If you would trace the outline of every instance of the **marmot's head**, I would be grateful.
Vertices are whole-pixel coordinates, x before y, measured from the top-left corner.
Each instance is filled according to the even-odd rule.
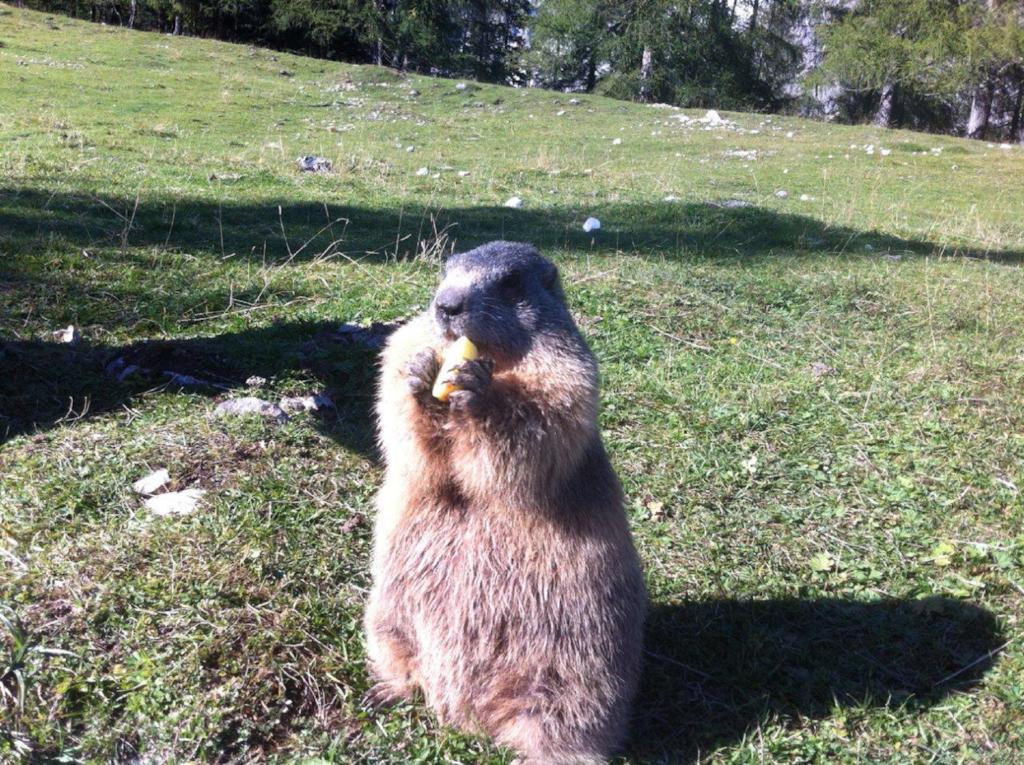
[[[566,306],[557,268],[533,247],[526,244],[496,241],[467,252],[451,255],[445,266],[443,277],[430,308],[439,332],[447,341],[465,335],[479,346],[482,354],[492,357],[499,367],[513,365],[528,352],[533,341],[540,334],[559,334],[576,330]]]

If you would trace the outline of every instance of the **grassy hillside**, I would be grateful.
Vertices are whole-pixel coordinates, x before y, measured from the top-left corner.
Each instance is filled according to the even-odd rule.
[[[750,114],[723,114],[726,123],[696,122],[703,114],[591,98],[427,79],[193,39],[127,32],[0,6],[0,760],[507,763],[513,755],[438,727],[417,703],[374,714],[358,706],[367,685],[360,628],[374,489],[379,479],[370,418],[375,349],[337,331],[342,322],[392,321],[427,304],[443,253],[498,237],[534,241],[561,265],[573,309],[603,368],[603,434],[624,485],[651,592],[647,665],[626,763],[1019,763],[1024,761],[1024,402],[1023,151],[975,142]],[[220,399],[250,393],[269,399],[327,391],[338,407],[285,422],[210,416]],[[130,483],[165,466],[174,489],[206,489],[200,509],[185,517],[154,517]],[[333,160],[332,174],[298,173],[294,159],[311,153]],[[62,345],[51,333],[74,323],[83,342]],[[181,387],[164,373],[190,374],[208,384]],[[604,226],[595,236],[580,227],[593,214]]]

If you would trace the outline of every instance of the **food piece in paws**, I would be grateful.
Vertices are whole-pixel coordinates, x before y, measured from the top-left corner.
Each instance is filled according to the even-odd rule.
[[[449,380],[457,368],[465,362],[478,358],[478,349],[469,338],[462,336],[453,342],[445,352],[443,358],[441,366],[432,390],[433,397],[441,401],[447,401],[451,393],[459,388]]]

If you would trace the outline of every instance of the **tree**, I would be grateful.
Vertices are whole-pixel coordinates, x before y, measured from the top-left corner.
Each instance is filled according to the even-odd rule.
[[[759,8],[767,8],[776,16],[770,24],[742,24],[736,13],[736,3],[723,0],[595,0],[543,0],[531,25],[532,45],[531,61],[536,81],[552,87],[597,90],[616,97],[677,104],[769,108],[777,107],[785,100],[780,83],[795,72],[798,57],[793,46],[778,32],[788,14],[778,10],[798,5],[797,0],[759,0]]]

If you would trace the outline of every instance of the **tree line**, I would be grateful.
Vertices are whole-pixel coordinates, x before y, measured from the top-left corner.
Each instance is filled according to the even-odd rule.
[[[618,98],[688,106],[788,112],[852,122],[864,121],[999,140],[1024,141],[1024,0],[21,0],[25,6],[127,27],[244,42],[321,57],[434,74],[472,77],[485,81],[599,93]]]

